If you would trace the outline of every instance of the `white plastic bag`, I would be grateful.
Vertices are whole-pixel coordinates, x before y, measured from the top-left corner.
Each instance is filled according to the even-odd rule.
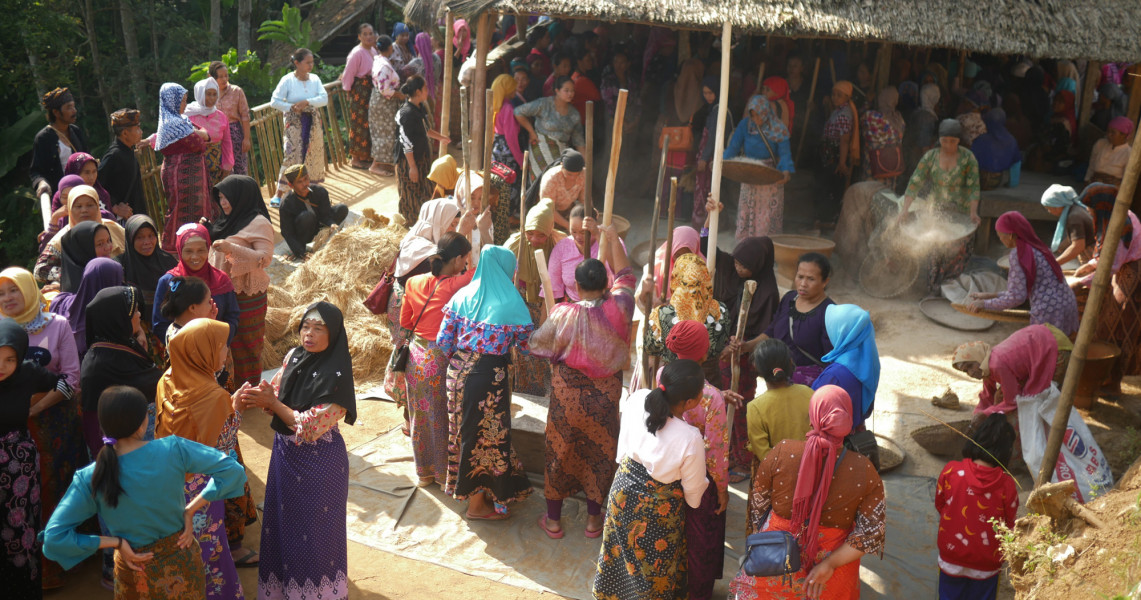
[[[1052,482],[1071,480],[1076,482],[1076,500],[1083,503],[1091,499],[1096,494],[1104,494],[1113,486],[1113,479],[1106,459],[1077,410],[1071,411],[1055,469],[1051,477]],[[1020,396],[1016,398],[1023,456],[1032,474],[1036,477],[1040,470],[1051,426],[1061,392],[1052,382],[1049,388],[1034,396]]]

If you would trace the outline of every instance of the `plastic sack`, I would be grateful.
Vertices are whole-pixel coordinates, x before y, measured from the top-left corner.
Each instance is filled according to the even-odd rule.
[[[1083,503],[1098,495],[1108,492],[1114,483],[1106,458],[1086,425],[1077,411],[1071,411],[1056,466],[1051,477],[1052,482],[1075,480],[1076,486],[1075,499]],[[1052,382],[1049,388],[1036,395],[1017,397],[1019,428],[1024,459],[1033,475],[1038,475],[1045,452],[1049,433],[1060,395],[1057,385]]]

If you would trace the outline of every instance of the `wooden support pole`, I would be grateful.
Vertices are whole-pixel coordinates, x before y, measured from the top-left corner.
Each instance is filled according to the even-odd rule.
[[[1038,487],[1049,483],[1056,466],[1061,445],[1066,431],[1076,389],[1086,363],[1088,351],[1096,332],[1101,305],[1112,278],[1112,266],[1124,228],[1129,225],[1129,211],[1141,171],[1141,144],[1134,144],[1125,171],[1110,220],[1105,232],[1102,248],[1084,313],[1069,361],[1037,480]]]
[[[657,282],[653,280],[656,272],[656,254],[658,227],[661,206],[660,199],[660,191],[663,177],[659,176],[657,197],[654,205],[650,230],[650,248],[648,272],[651,278],[650,291],[650,301],[645,316],[645,327],[649,327],[649,318],[656,303],[657,296],[656,291]],[[640,364],[642,371],[641,380],[646,387],[650,387],[651,380],[654,374],[650,364],[650,357],[643,346]],[[663,152],[663,164],[664,162],[665,152]]]
[[[513,14],[515,18],[516,33],[515,37],[518,42],[525,42],[528,28],[528,17],[521,13],[517,12]]]
[[[719,205],[721,194],[723,159],[729,90],[731,53],[727,49],[723,54],[721,62],[720,85],[720,92],[719,97],[723,100],[718,103],[717,124],[713,158],[711,194],[715,207]],[[717,251],[717,238],[720,210],[713,210],[708,214],[709,242],[707,257],[707,267],[712,278],[715,274]],[[726,49],[732,48],[732,25],[727,21],[723,26],[722,31],[721,48]],[[705,200],[694,198],[695,203]]]
[[[479,17],[476,34],[476,55],[470,100],[472,104],[470,113],[473,117],[470,128],[474,154],[467,162],[475,168],[483,164],[481,143],[484,135],[484,121],[474,116],[484,114],[486,101],[484,91],[488,88],[487,73],[487,58],[490,47],[490,43],[492,24],[492,11],[486,10]]]
[[[549,315],[554,306],[554,299],[552,295],[552,285],[548,269],[545,253],[542,249],[535,249],[534,254],[544,291],[543,295],[546,314]]]
[[[610,158],[605,190],[603,218],[602,225],[610,226],[612,222],[615,186],[618,166],[621,152],[624,117],[627,102],[628,90],[621,88],[617,101],[612,133]],[[607,257],[608,236],[602,235],[599,241],[599,257]],[[589,247],[585,250],[589,253]]]
[[[672,268],[673,258],[673,250],[674,228],[678,182],[678,177],[671,177],[670,184],[670,194],[667,217],[667,229],[666,252],[664,258],[665,263],[663,268],[662,289],[661,298],[666,300],[669,296],[669,286]]]
[[[880,47],[877,61],[878,77],[874,78],[877,91],[886,87],[890,83],[891,69],[891,62],[893,50],[893,46],[891,42],[883,42]]]
[[[445,36],[445,53],[443,62],[443,80],[441,106],[440,133],[445,137],[451,137],[450,128],[450,116],[452,96],[452,88],[457,84],[453,80],[453,64],[454,48],[453,43],[454,37],[452,33],[454,22],[454,16],[450,9],[446,9],[445,21],[446,25]],[[440,158],[448,153],[448,143],[441,140],[438,154]]]
[[[663,146],[661,149],[661,156],[659,166],[658,176],[656,181],[655,196],[655,214],[659,214],[658,207],[663,203],[662,192],[665,181],[666,166],[669,149],[669,145],[671,141],[671,137],[667,135],[663,141]],[[698,201],[695,197],[694,202]]]
[[[1129,96],[1129,101],[1127,113],[1127,117],[1133,122],[1137,122],[1141,112],[1141,76],[1127,72],[1124,84]]]
[[[742,298],[735,335],[738,342],[742,341],[745,335],[745,330],[753,296],[756,290],[757,284],[755,280],[747,280],[741,292]],[[737,392],[739,388],[740,370],[740,352],[733,353],[731,361],[731,381],[730,390]],[[727,423],[728,435],[731,440],[735,411],[736,407],[734,403],[727,403]]]
[[[485,90],[485,110],[484,121],[485,125],[484,129],[483,148],[482,157],[483,175],[485,182],[489,182],[489,177],[491,172],[492,158],[492,148],[494,137],[494,128],[493,117],[494,113],[493,100],[493,91],[489,88]]]
[[[471,161],[471,141],[469,135],[469,121],[468,114],[469,100],[468,88],[465,86],[461,86],[459,96],[460,96],[461,120],[461,150],[463,157],[463,175],[465,187],[465,195],[464,204],[467,204],[463,208],[470,209],[471,205],[471,181],[470,174],[473,164]]]
[[[529,241],[526,235],[525,225],[526,223],[526,186],[522,186],[519,201],[519,235],[520,233],[519,257],[525,256],[525,253],[530,251],[529,246]],[[524,150],[524,159],[520,173],[521,181],[525,181],[528,174],[529,150]],[[518,288],[519,280],[519,270],[517,267],[513,284]]]
[[[1090,61],[1087,66],[1085,77],[1083,82],[1082,95],[1080,102],[1080,108],[1078,126],[1079,131],[1090,120],[1092,113],[1092,104],[1094,92],[1101,75],[1100,67],[1100,63],[1094,61]]]
[[[821,59],[817,57],[815,63],[805,115],[801,133],[799,137],[794,163],[798,164],[800,158],[810,119],[814,106],[815,94],[820,68]]]
[[[584,217],[593,217],[594,213],[593,192],[593,183],[594,167],[593,163],[594,153],[594,101],[588,101],[585,105],[585,131],[586,143],[584,196]],[[584,258],[588,258],[592,242],[590,231],[584,229],[585,241],[585,247]]]
[[[965,83],[964,79],[965,75],[965,66],[967,58],[967,51],[961,50],[959,55],[957,75],[958,83],[959,87],[965,87]]]

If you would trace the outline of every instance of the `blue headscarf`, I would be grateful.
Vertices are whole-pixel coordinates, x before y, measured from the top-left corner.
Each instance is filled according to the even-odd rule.
[[[1071,209],[1079,204],[1078,196],[1075,190],[1071,187],[1053,183],[1043,194],[1041,198],[1041,204],[1046,207],[1061,207],[1063,211],[1057,223],[1053,239],[1051,243],[1051,251],[1056,252],[1059,248],[1062,240],[1065,235],[1068,218]]]
[[[501,246],[485,246],[480,253],[480,259],[472,281],[453,296],[446,307],[457,315],[472,321],[493,325],[533,325],[529,310],[512,282],[516,266],[516,256],[509,250]]]
[[[178,83],[169,82],[163,84],[160,89],[158,126],[156,131],[155,150],[161,150],[194,133],[194,128],[187,117],[183,116],[180,111],[181,103],[188,91]]]
[[[410,34],[410,30],[406,24],[402,22],[397,22],[394,27],[392,36],[395,41],[396,36],[397,37],[402,34]]]
[[[1023,159],[1016,138],[1005,128],[1006,114],[1001,108],[995,108],[984,114],[982,118],[987,130],[984,134],[975,139],[970,148],[977,160],[980,170],[996,173],[1008,170]]]
[[[865,310],[853,304],[835,304],[827,306],[825,314],[825,324],[826,332],[833,345],[833,350],[820,359],[827,363],[837,363],[847,368],[862,385],[862,402],[861,411],[864,419],[870,414],[878,386],[880,371],[880,361],[870,314]]]
[[[747,105],[745,118],[748,122],[748,133],[755,135],[763,133],[765,138],[771,143],[779,143],[790,138],[788,130],[780,118],[776,116],[770,101],[761,94],[757,94],[752,97]],[[751,119],[750,112],[755,112],[766,116],[764,125],[759,127]]]

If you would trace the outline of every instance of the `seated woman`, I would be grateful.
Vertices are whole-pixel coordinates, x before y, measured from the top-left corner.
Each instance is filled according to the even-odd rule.
[[[879,353],[876,345],[874,329],[870,315],[867,311],[853,304],[834,304],[827,307],[825,314],[825,325],[828,336],[834,348],[821,359],[828,364],[811,386],[815,391],[827,385],[835,385],[845,390],[852,402],[852,432],[865,430],[864,421],[871,415],[878,386],[880,371]]]
[[[762,340],[752,354],[752,360],[757,371],[766,384],[767,390],[747,405],[747,428],[750,449],[754,456],[753,469],[764,459],[775,445],[784,440],[804,440],[811,427],[809,416],[810,401],[814,391],[809,387],[791,382],[795,367],[787,345],[776,339]]]
[[[790,380],[794,383],[811,386],[826,366],[821,357],[832,351],[833,345],[826,332],[825,315],[827,307],[836,303],[827,295],[827,287],[832,272],[831,265],[826,257],[817,253],[808,253],[799,257],[795,279],[795,289],[787,293],[781,300],[762,338],[776,338],[788,346],[796,366]]]
[[[661,357],[668,362],[678,358],[664,343],[671,330],[678,322],[686,320],[697,321],[707,329],[710,342],[708,353],[701,361],[707,380],[716,387],[722,387],[722,381],[719,357],[729,340],[729,312],[725,304],[713,298],[713,285],[706,263],[695,254],[687,254],[677,260],[670,278],[670,296],[667,303],[653,308],[646,320],[647,326],[643,329],[645,353]]]
[[[1079,321],[1077,303],[1073,292],[1068,286],[1059,265],[1048,248],[1037,236],[1028,220],[1020,213],[1012,211],[999,216],[995,227],[1001,242],[1010,249],[1010,269],[1007,288],[1001,295],[996,293],[972,293],[968,309],[974,313],[981,309],[1000,311],[1018,306],[1030,298],[1030,324],[1050,323],[1069,336],[1077,332]]]
[[[1093,217],[1087,209],[1080,202],[1074,188],[1053,183],[1042,195],[1041,203],[1051,215],[1059,218],[1050,247],[1052,252],[1057,252],[1062,246],[1063,239],[1068,238],[1068,244],[1064,251],[1056,256],[1056,261],[1061,265],[1076,259],[1086,263],[1093,258],[1096,241]]]
[[[108,235],[108,248],[96,251],[98,256],[118,257],[125,249],[125,233],[122,227],[112,220],[102,218],[98,206],[98,195],[91,186],[82,185],[72,188],[68,198],[68,223],[49,241],[37,260],[33,271],[38,281],[44,283],[60,283],[62,291],[74,291],[73,286],[78,284],[78,278],[65,285],[61,282],[64,277],[81,275],[86,262],[81,260],[81,264],[74,264],[64,258],[64,238],[69,236],[70,232],[85,223],[101,225]],[[52,277],[53,267],[62,267],[58,276]],[[86,239],[86,234],[80,234],[78,238],[72,233],[71,239]],[[87,256],[88,261],[95,256]],[[98,248],[103,243],[96,243]]]
[[[312,242],[321,228],[326,226],[333,233],[337,232],[348,215],[349,209],[347,205],[339,203],[335,207],[331,204],[327,190],[318,184],[311,184],[305,166],[301,164],[286,169],[284,176],[291,189],[282,201],[280,209],[280,223],[281,235],[288,245],[293,256],[298,259],[306,259],[308,251],[306,245]]]
[[[1105,137],[1097,141],[1092,150],[1088,169],[1085,178],[1085,183],[1098,182],[1120,185],[1131,150],[1131,141],[1134,128],[1134,123],[1127,117],[1119,116],[1110,120],[1108,126]]]
[[[995,189],[1001,185],[1005,174],[1020,168],[1022,157],[1017,140],[1006,128],[1006,113],[1000,108],[994,108],[985,113],[982,118],[986,128],[986,133],[979,135],[969,147],[979,164],[980,190]]]
[[[754,476],[748,514],[748,531],[786,531],[796,536],[801,550],[801,570],[792,575],[790,585],[782,577],[751,577],[741,570],[730,585],[730,596],[738,600],[755,600],[765,598],[852,598],[860,596],[860,559],[866,554],[883,555],[886,525],[883,483],[870,461],[860,453],[844,451],[843,439],[852,429],[851,398],[838,386],[826,386],[813,393],[810,406],[811,429],[805,441],[787,440],[778,443],[760,464]]]

